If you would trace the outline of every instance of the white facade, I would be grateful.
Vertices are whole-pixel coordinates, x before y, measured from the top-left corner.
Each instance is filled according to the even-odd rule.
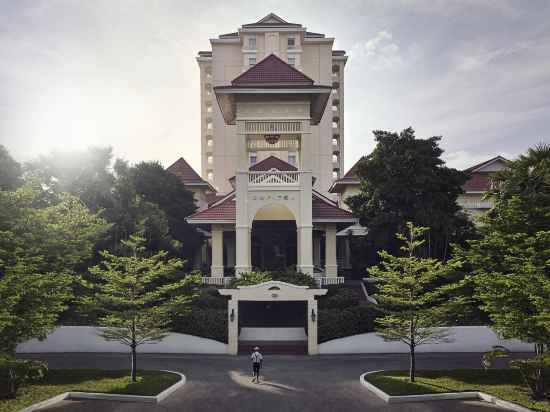
[[[344,69],[347,58],[345,52],[332,50],[334,39],[320,34],[307,32],[306,28],[298,24],[288,23],[274,15],[269,15],[256,23],[244,25],[235,33],[226,34],[210,40],[212,50],[200,52],[197,59],[200,69],[201,97],[201,135],[202,147],[201,173],[204,179],[209,181],[220,193],[232,191],[228,179],[234,175],[238,167],[238,149],[236,143],[237,125],[227,125],[224,120],[214,92],[214,86],[229,86],[232,80],[269,55],[274,54],[299,70],[319,84],[333,87],[326,109],[319,124],[311,127],[311,132],[312,174],[316,178],[314,188],[325,193],[333,181],[339,177],[344,165]],[[273,99],[270,107],[272,119],[288,117],[289,103]],[[270,155],[275,155],[293,164],[296,155],[295,151],[272,152],[266,151],[258,153],[256,159],[260,161]],[[254,116],[255,105],[251,104],[249,108],[250,116]],[[250,154],[254,158],[254,152]]]

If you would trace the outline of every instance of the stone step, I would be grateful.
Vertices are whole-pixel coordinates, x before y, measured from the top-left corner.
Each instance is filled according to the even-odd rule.
[[[261,341],[257,342],[245,341],[239,341],[239,349],[238,351],[240,355],[250,355],[256,345],[260,347],[260,352],[264,355],[271,355],[275,354],[282,355],[307,355],[307,342],[301,341]]]
[[[305,328],[301,327],[242,327],[239,336],[239,341],[307,341],[307,336],[305,330]]]

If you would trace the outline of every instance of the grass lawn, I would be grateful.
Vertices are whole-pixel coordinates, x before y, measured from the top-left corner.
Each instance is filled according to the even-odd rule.
[[[156,395],[180,380],[180,376],[172,373],[156,371],[138,371],[138,382],[132,383],[130,379],[128,370],[112,370],[114,371],[91,369],[53,369],[48,371],[46,379],[20,389],[16,399],[0,400],[0,412],[14,412],[30,405],[50,398],[67,391],[95,392],[140,395]]]
[[[510,369],[493,369],[485,371],[480,369],[456,369],[452,370],[418,370],[415,383],[409,383],[408,378],[408,371],[388,371],[380,372],[365,376],[366,380],[391,395],[410,395],[436,393],[444,392],[479,391],[487,393],[508,401],[539,411],[550,411],[550,400],[542,401],[535,401],[531,399],[527,388],[523,383],[519,371]]]

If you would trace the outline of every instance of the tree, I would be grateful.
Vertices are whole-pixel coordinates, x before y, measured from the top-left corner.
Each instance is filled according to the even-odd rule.
[[[415,357],[415,347],[427,343],[435,343],[447,339],[448,331],[442,327],[444,323],[446,302],[445,297],[453,286],[449,284],[437,287],[436,282],[442,278],[452,269],[460,264],[456,261],[444,263],[432,258],[420,258],[416,256],[418,249],[422,247],[425,241],[421,237],[427,232],[429,228],[415,226],[408,221],[406,235],[398,233],[396,237],[405,244],[400,248],[405,256],[394,256],[385,251],[380,252],[381,262],[376,266],[369,268],[369,273],[379,281],[379,291],[375,296],[383,312],[383,316],[376,319],[378,333],[388,340],[401,341],[409,347],[410,357],[410,380],[414,383],[416,366]]]
[[[200,277],[196,275],[181,276],[178,271],[183,265],[183,261],[176,258],[167,259],[167,252],[162,251],[150,256],[146,252],[144,238],[138,235],[131,235],[129,239],[122,242],[127,251],[126,255],[117,256],[107,251],[101,253],[103,260],[100,264],[90,268],[90,272],[98,279],[98,284],[90,285],[95,291],[94,297],[87,302],[100,307],[107,313],[100,318],[100,325],[106,327],[100,334],[107,340],[117,341],[129,347],[131,354],[131,380],[136,382],[137,360],[137,347],[144,344],[159,342],[167,335],[167,327],[173,313],[186,311],[191,301],[196,294],[197,287],[200,283]]]
[[[369,229],[368,239],[376,250],[385,250],[392,254],[399,253],[399,246],[393,234],[404,232],[407,221],[412,221],[421,226],[431,227],[422,251],[422,255],[446,259],[449,255],[449,244],[453,242],[462,243],[463,239],[471,237],[474,228],[456,202],[458,195],[463,193],[461,186],[465,183],[468,177],[466,173],[447,167],[441,157],[443,151],[439,146],[440,137],[433,137],[426,139],[416,139],[412,127],[399,132],[373,131],[377,145],[372,153],[365,157],[358,163],[357,172],[361,182],[360,193],[348,199],[348,203],[362,224]]]
[[[27,185],[15,191],[0,191],[0,303],[0,352],[14,353],[17,344],[28,339],[45,337],[55,325],[59,315],[66,307],[72,297],[72,289],[77,279],[79,271],[92,255],[94,245],[108,227],[104,220],[92,213],[75,197],[67,194],[59,194],[53,199],[53,203],[43,204],[41,189]]]
[[[14,190],[22,184],[22,178],[21,180],[22,170],[20,164],[13,159],[6,148],[2,145],[0,145],[0,190]]]
[[[493,322],[493,328],[505,338],[514,338],[534,343],[536,354],[541,357],[550,346],[550,145],[539,145],[509,164],[507,170],[497,173],[494,177],[494,188],[489,195],[495,200],[495,207],[482,219],[481,239],[471,240],[459,252],[463,259],[468,261],[472,268],[471,280],[475,285],[477,297],[482,301],[482,309],[486,311]],[[540,380],[544,373],[539,369]]]

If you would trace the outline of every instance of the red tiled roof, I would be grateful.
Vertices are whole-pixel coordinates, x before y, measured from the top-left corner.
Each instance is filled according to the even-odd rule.
[[[491,188],[491,184],[490,173],[481,173],[473,173],[471,177],[462,187],[465,192],[474,191],[483,192],[487,191]]]
[[[255,164],[248,169],[251,171],[268,171],[272,169],[276,169],[280,171],[294,171],[298,170],[296,167],[285,161],[275,156],[271,155],[265,159]]]
[[[357,167],[360,162],[363,158],[361,158],[353,165],[343,177],[334,181],[329,189],[329,193],[339,193],[342,189],[339,188],[339,186],[356,185],[360,183],[359,179],[356,173]]]
[[[236,210],[235,193],[232,192],[223,199],[204,210],[196,213],[187,218],[195,223],[219,221],[226,222],[236,222]],[[354,216],[350,212],[340,208],[330,201],[319,194],[314,192],[312,195],[312,215],[313,221],[332,221],[330,220],[338,221],[343,219],[352,220]]]
[[[198,221],[227,221],[234,222],[236,219],[236,210],[235,193],[232,192],[220,200],[211,205],[206,209],[191,215],[186,219]]]
[[[309,85],[313,85],[313,80],[295,68],[285,62],[274,54],[271,54],[231,81],[233,86],[261,84],[279,84],[284,83]]]
[[[319,220],[342,219],[353,219],[352,213],[346,210],[342,209],[337,206],[322,199],[319,195],[313,194],[312,199],[312,215],[313,221]]]
[[[181,180],[184,185],[199,185],[210,186],[210,184],[201,178],[194,170],[185,160],[182,156],[180,158],[165,170],[177,176]]]

